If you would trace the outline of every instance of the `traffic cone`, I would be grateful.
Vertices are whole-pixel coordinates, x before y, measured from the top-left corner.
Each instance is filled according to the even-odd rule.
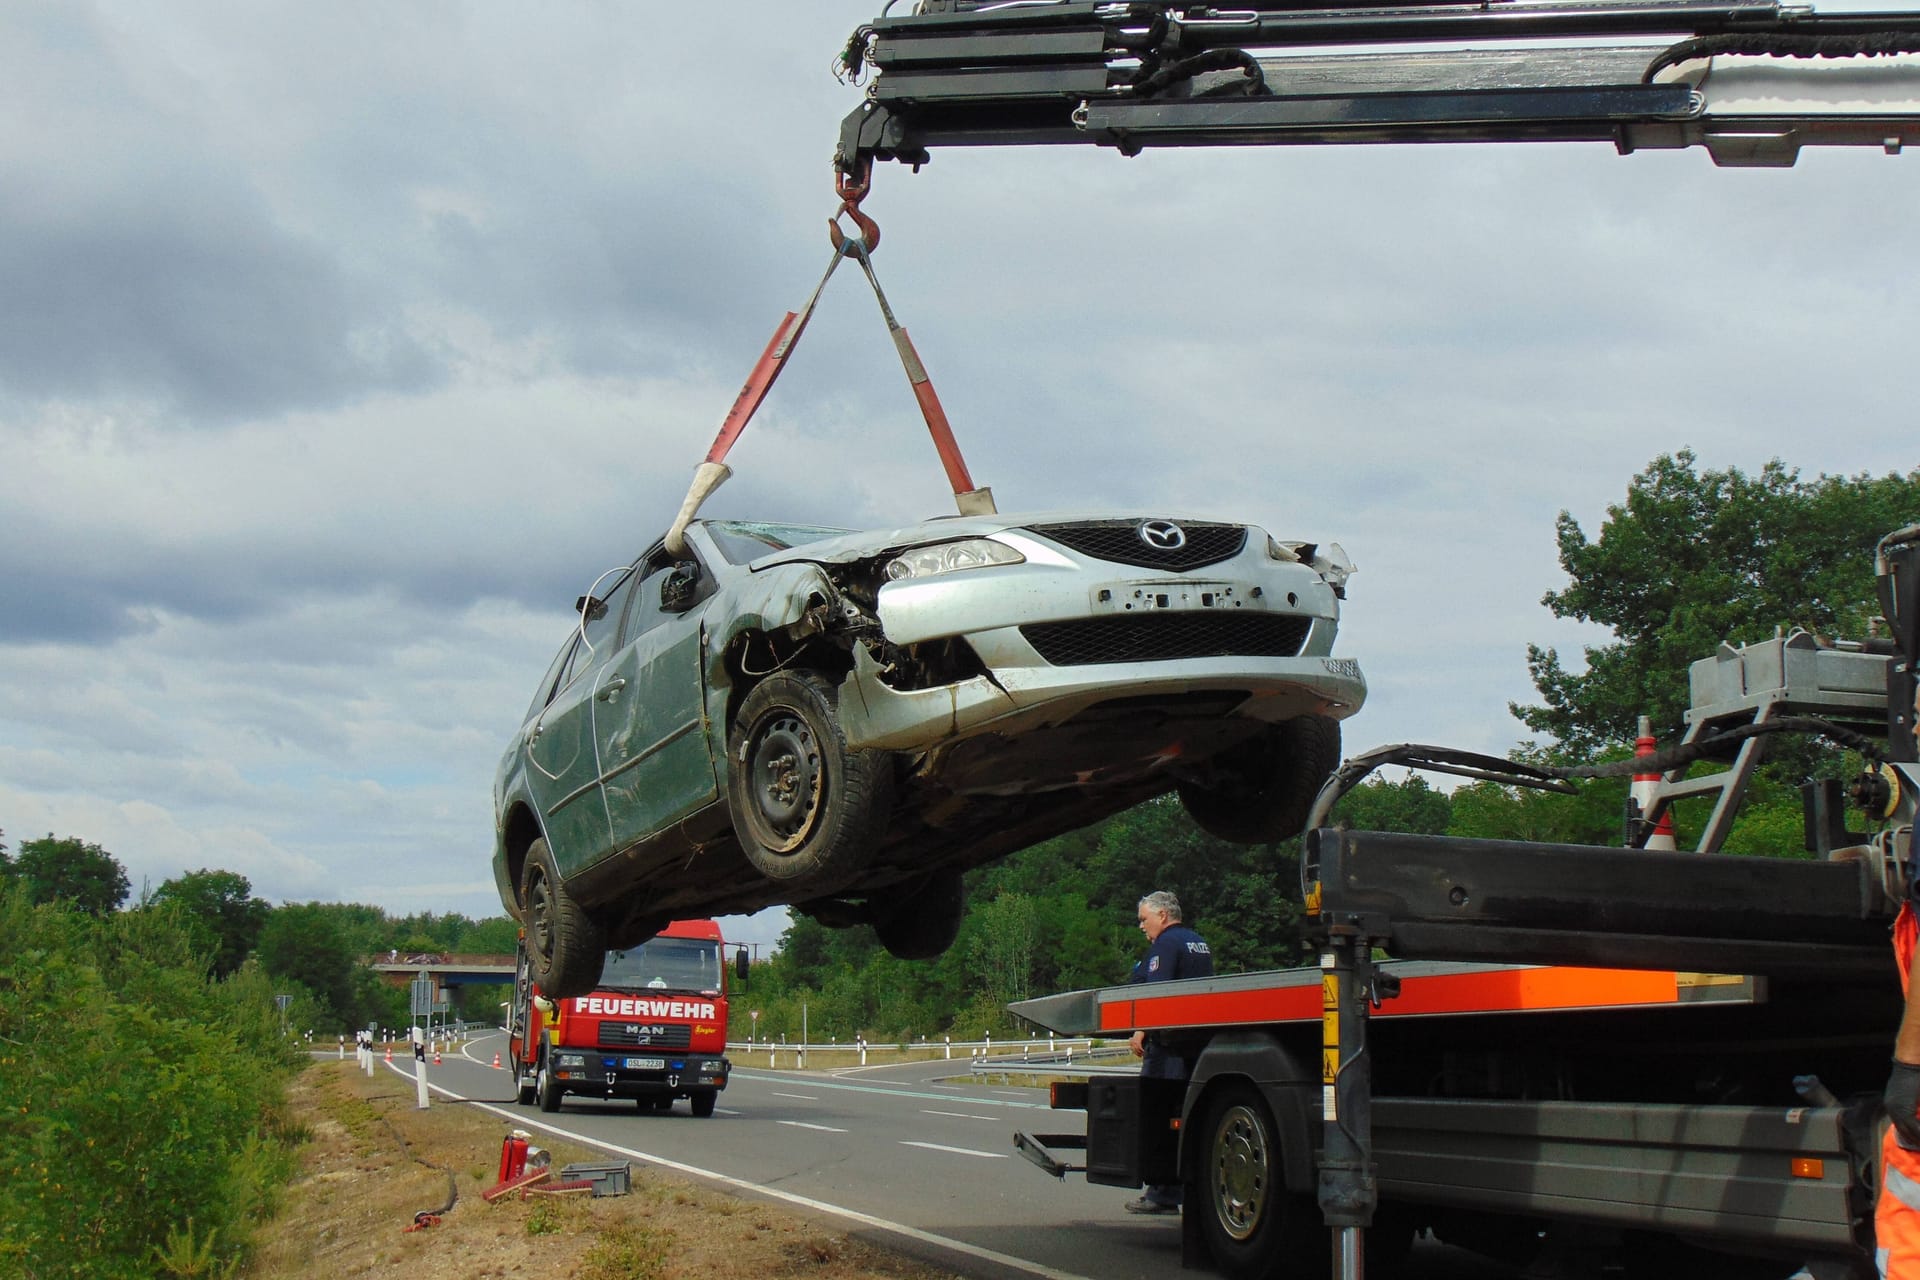
[[[501,1069],[502,1065],[500,1055],[497,1051],[494,1056],[492,1065],[494,1069]]]
[[[1671,851],[1678,849],[1670,805],[1662,814],[1641,847],[1651,850]],[[1654,803],[1660,781],[1660,773],[1636,773],[1633,777],[1630,792],[1643,816],[1649,811]],[[1657,743],[1651,732],[1650,719],[1642,715],[1639,720],[1635,749],[1636,758],[1651,756],[1656,753]]]
[[[437,1066],[441,1065],[441,1056],[440,1051],[436,1048],[433,1057],[433,1065]]]
[[[392,1058],[392,1048],[391,1043],[387,1043],[385,1051],[385,1061],[391,1064]]]

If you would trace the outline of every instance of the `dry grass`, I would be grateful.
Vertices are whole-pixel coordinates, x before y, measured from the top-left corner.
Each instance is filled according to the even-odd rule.
[[[413,1090],[400,1088],[387,1072],[369,1079],[349,1061],[316,1063],[296,1081],[292,1099],[295,1116],[313,1135],[278,1218],[260,1230],[258,1254],[245,1274],[255,1280],[325,1280],[376,1273],[405,1275],[411,1280],[488,1280],[521,1276],[543,1280],[737,1280],[743,1276],[821,1280],[937,1280],[947,1273],[847,1235],[828,1224],[636,1165],[630,1194],[624,1197],[483,1201],[480,1194],[493,1184],[506,1121],[471,1107],[443,1104],[416,1111]],[[555,1167],[574,1161],[606,1161],[606,1154],[541,1136]],[[430,1228],[407,1232],[417,1211],[439,1209],[449,1198],[449,1177],[459,1194],[455,1207]]]

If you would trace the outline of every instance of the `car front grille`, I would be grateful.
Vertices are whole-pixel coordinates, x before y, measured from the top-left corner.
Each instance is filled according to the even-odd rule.
[[[1285,614],[1196,610],[1105,617],[1021,626],[1021,634],[1050,665],[1061,666],[1233,656],[1290,657],[1299,654],[1311,627],[1311,618]]]
[[[1247,542],[1245,526],[1205,522],[1179,522],[1178,527],[1184,535],[1183,545],[1172,548],[1159,548],[1144,541],[1139,533],[1144,520],[1103,520],[1086,522],[1034,525],[1029,530],[1082,554],[1116,563],[1177,572],[1198,568],[1224,561],[1238,554]]]
[[[608,1020],[601,1023],[599,1041],[600,1048],[645,1046],[671,1049],[689,1047],[691,1042],[691,1026],[686,1024],[637,1024]]]

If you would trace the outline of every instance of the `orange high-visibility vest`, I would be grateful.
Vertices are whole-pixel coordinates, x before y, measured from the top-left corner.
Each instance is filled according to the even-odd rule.
[[[1920,1151],[1908,1150],[1899,1143],[1895,1130],[1890,1127],[1883,1138],[1881,1188],[1875,1211],[1875,1225],[1878,1266],[1883,1280],[1920,1280]],[[1920,928],[1911,903],[1903,904],[1894,926],[1894,947],[1903,993],[1907,992],[1916,945],[1920,940]]]

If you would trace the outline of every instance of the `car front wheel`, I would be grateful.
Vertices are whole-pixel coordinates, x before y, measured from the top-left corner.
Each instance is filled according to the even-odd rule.
[[[1209,834],[1226,841],[1249,844],[1288,839],[1300,835],[1321,785],[1340,763],[1341,732],[1338,720],[1311,714],[1282,722],[1231,748],[1209,763],[1206,775],[1178,786],[1181,802],[1197,825]]]
[[[755,687],[742,703],[729,736],[729,797],[736,834],[748,861],[767,879],[799,892],[830,891],[852,882],[868,863],[882,835],[892,796],[892,763],[886,753],[849,749],[836,716],[836,689],[817,673],[801,671],[774,674]]]
[[[602,930],[567,891],[546,841],[537,838],[529,848],[522,877],[521,900],[526,927],[526,943],[531,979],[548,999],[558,1000],[590,994],[599,980],[606,954]]]

